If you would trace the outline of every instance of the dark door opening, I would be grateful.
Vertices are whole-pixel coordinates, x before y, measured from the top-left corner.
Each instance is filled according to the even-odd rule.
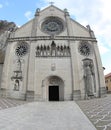
[[[59,101],[59,86],[49,86],[49,101]]]

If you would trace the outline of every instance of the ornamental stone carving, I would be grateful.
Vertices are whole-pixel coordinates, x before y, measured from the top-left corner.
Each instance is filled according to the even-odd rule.
[[[21,57],[27,54],[28,50],[28,44],[26,42],[22,42],[18,44],[15,50],[16,55],[20,57]]]
[[[88,42],[83,41],[83,42],[80,43],[79,48],[78,48],[81,55],[85,56],[89,56],[91,52],[91,48]]]
[[[65,45],[56,45],[56,44],[53,40],[51,45],[46,45],[48,46],[44,45],[40,45],[36,47],[36,57],[69,57],[70,55],[70,47]]]
[[[46,18],[46,20],[42,23],[41,27],[42,31],[51,35],[53,35],[58,34],[62,32],[64,28],[64,26],[63,22],[60,18],[51,16],[51,17]]]

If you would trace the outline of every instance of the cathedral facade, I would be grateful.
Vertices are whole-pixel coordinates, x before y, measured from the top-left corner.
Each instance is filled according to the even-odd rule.
[[[13,31],[12,32],[8,31],[4,33],[4,41],[1,43],[5,44],[5,51],[3,63],[0,67],[0,71],[2,72],[1,78],[1,82],[0,95],[6,97],[26,100],[49,101],[57,101],[70,100],[89,99],[93,97],[102,97],[105,93],[105,85],[102,65],[96,39],[94,33],[91,29],[89,25],[86,28],[74,20],[70,18],[70,16],[67,9],[62,10],[52,5],[43,10],[37,9],[34,18],[19,28]],[[0,39],[3,39],[2,35]]]

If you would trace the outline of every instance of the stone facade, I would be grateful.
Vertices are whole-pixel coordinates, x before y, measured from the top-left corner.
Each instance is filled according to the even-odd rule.
[[[96,39],[93,32],[90,28],[90,26],[84,27],[80,24],[74,20],[70,18],[70,16],[66,9],[63,11],[52,5],[41,11],[37,8],[34,18],[15,31],[10,33],[10,35],[7,41],[7,45],[4,64],[3,67],[2,77],[1,84],[1,95],[7,97],[20,99],[27,100],[50,101],[56,101],[85,99],[89,99],[93,97],[101,97],[103,93],[103,89],[105,92],[105,85],[103,72],[102,65]]]

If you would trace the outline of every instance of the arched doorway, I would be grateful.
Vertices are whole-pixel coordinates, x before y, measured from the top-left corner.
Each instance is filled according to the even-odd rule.
[[[48,100],[49,101],[63,101],[64,99],[64,83],[62,79],[60,77],[56,76],[51,76],[47,77],[44,81],[43,94],[43,98]]]

